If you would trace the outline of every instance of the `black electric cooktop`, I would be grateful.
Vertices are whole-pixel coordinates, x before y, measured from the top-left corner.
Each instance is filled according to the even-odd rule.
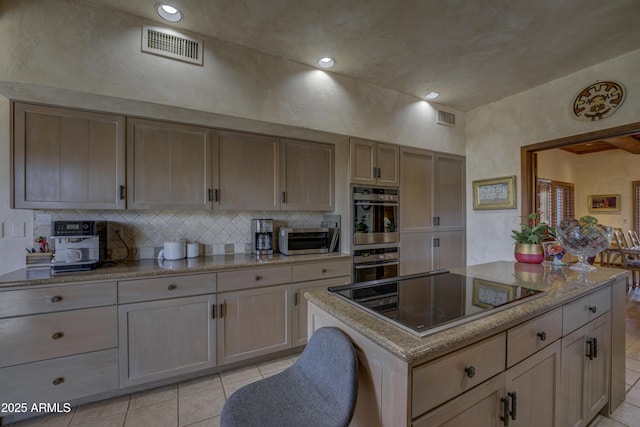
[[[417,335],[423,336],[485,316],[546,294],[542,291],[519,286],[494,282],[443,271],[433,272],[353,284],[336,287],[329,287],[329,291],[396,325]]]

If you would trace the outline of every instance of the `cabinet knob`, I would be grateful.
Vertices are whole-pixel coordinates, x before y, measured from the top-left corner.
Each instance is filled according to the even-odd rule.
[[[325,268],[323,268],[322,271],[323,274],[327,273],[327,269]]]
[[[64,382],[64,378],[63,377],[59,377],[55,379],[54,379],[52,383],[57,386],[58,385],[62,384]]]
[[[51,301],[52,303],[56,303],[62,301],[64,297],[57,295],[53,297],[52,296]]]
[[[255,277],[255,281],[260,281],[262,278],[262,276],[258,275],[256,276]]]
[[[64,336],[63,332],[56,332],[50,337],[54,340],[56,340],[60,339]]]
[[[173,284],[171,284],[168,286],[168,290],[170,291],[174,291],[173,290],[177,289],[177,285]]]
[[[464,368],[465,373],[468,378],[473,378],[475,375],[476,371],[474,366],[469,366]]]
[[[591,312],[595,314],[597,310],[597,307],[595,306],[591,306],[587,309]]]
[[[544,331],[540,331],[542,332],[537,333],[537,335],[540,340],[541,341],[545,341],[547,337],[546,338],[546,333]]]

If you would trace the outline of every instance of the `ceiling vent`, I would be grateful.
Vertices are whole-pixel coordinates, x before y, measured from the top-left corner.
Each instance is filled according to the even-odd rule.
[[[455,126],[455,114],[441,110],[438,110],[436,123],[439,124],[450,126]]]
[[[172,30],[149,26],[143,26],[142,39],[142,51],[178,60],[196,64],[203,65],[203,61],[202,40],[198,40],[184,35]]]

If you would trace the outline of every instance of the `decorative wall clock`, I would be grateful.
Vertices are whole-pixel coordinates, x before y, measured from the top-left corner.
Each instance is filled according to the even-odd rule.
[[[594,83],[584,88],[577,96],[573,104],[573,112],[577,119],[588,121],[594,121],[603,119],[613,114],[622,103],[625,95],[623,86],[618,83],[610,81],[603,81]]]

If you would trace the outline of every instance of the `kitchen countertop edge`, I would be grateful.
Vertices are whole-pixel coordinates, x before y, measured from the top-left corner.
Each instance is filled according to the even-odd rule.
[[[93,270],[52,274],[49,267],[31,268],[24,268],[0,276],[0,290],[40,285],[49,285],[82,282],[94,282],[127,280],[147,277],[176,275],[213,273],[221,271],[250,268],[271,267],[281,265],[290,265],[304,263],[343,260],[350,260],[352,255],[343,253],[333,253],[331,254],[317,254],[288,256],[277,254],[266,256],[257,256],[250,254],[239,254],[204,256],[173,261],[144,260],[121,262],[111,266],[100,267]]]

